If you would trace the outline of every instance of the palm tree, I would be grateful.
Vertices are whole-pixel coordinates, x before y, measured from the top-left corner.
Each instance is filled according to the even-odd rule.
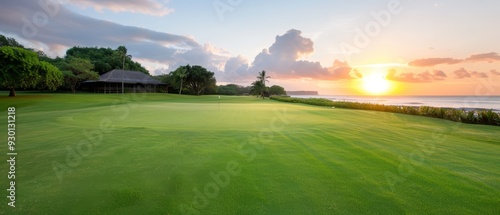
[[[261,82],[257,80],[252,83],[252,87],[251,91],[252,95],[262,96],[262,93],[264,89],[264,87]]]
[[[177,75],[180,79],[180,86],[179,95],[181,95],[182,91],[182,87],[184,78],[187,76],[187,69],[184,67],[179,67],[177,70]]]
[[[264,70],[261,72],[259,72],[259,76],[257,76],[258,81],[260,81],[263,85],[265,87],[266,82],[270,82],[269,81],[268,79],[272,77],[268,76],[266,76],[266,71]]]
[[[122,63],[122,69],[123,71],[125,67],[124,66],[126,57],[127,58],[132,58],[132,55],[126,55],[126,53],[124,53],[124,55]]]
[[[264,100],[266,89],[267,91],[266,82],[270,82],[269,81],[268,79],[272,77],[266,75],[266,71],[263,70],[262,72],[259,72],[259,76],[257,76],[257,81],[253,82],[252,84],[254,93],[259,94]]]

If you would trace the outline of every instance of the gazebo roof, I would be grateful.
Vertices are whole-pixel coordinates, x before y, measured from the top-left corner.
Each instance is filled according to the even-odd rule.
[[[144,84],[162,84],[161,82],[144,73],[136,71],[131,71],[125,70],[115,69],[111,71],[101,75],[99,79],[100,80],[86,81],[87,83],[92,82],[118,83],[137,84],[137,83]]]

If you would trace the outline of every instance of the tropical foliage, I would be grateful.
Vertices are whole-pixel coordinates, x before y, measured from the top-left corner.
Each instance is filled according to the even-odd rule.
[[[261,97],[264,99],[265,97],[269,97],[269,90],[267,86],[266,88],[266,82],[269,82],[269,80],[271,77],[266,75],[266,71],[262,70],[264,71],[258,73],[260,74],[257,76],[257,80],[252,83],[252,89],[251,93],[254,95],[256,95]]]
[[[139,71],[144,73],[149,74],[149,71],[143,67],[140,63],[132,61],[131,56],[127,54],[127,48],[124,46],[120,46],[114,50],[110,48],[84,47],[75,47],[68,49],[66,53],[66,57],[74,57],[78,58],[87,59],[94,65],[94,71],[101,75],[114,69],[122,69],[135,71]]]
[[[169,86],[169,91],[175,92],[194,95],[211,94],[215,94],[217,90],[216,81],[214,73],[201,66],[197,65],[191,66],[192,65],[181,66],[176,69],[168,74],[158,76],[154,77]]]
[[[187,74],[187,67],[180,67],[174,71],[175,76],[176,80],[180,82],[179,93],[179,95],[182,94],[183,83],[185,78],[186,78]]]
[[[223,95],[249,95],[252,89],[252,87],[250,86],[242,86],[234,84],[226,84],[228,85],[224,85],[218,86],[218,94]]]
[[[73,93],[75,93],[77,88],[85,81],[90,80],[96,80],[100,77],[96,72],[93,72],[94,66],[89,60],[80,58],[72,57],[67,57],[65,62],[59,65],[63,71],[64,78],[64,82],[67,88],[70,88]]]
[[[214,73],[209,71],[205,68],[197,65],[193,66],[187,65],[186,67],[185,65],[186,71],[186,86],[190,91],[192,94],[199,95],[204,93],[205,92],[207,93],[214,92],[216,88],[216,80],[214,76]]]
[[[56,67],[46,62],[40,61],[37,53],[20,47],[6,46],[2,46],[0,49],[0,62],[2,66],[0,68],[0,85],[5,88],[9,89],[9,96],[16,96],[15,89],[18,88],[34,88],[54,90],[62,84],[62,74]]]
[[[45,90],[55,91],[59,86],[63,85],[63,75],[61,71],[56,67],[53,65],[49,63],[44,61],[40,61],[39,67],[39,71],[40,79],[36,87],[38,89],[42,91]]]
[[[116,49],[92,47],[74,47],[67,50],[65,58],[60,57],[52,58],[48,56],[42,51],[37,51],[26,48],[14,39],[0,34],[0,61],[2,66],[0,69],[0,87],[8,89],[10,96],[15,96],[15,88],[46,90],[56,90],[60,85],[74,93],[83,81],[98,79],[100,75],[115,69],[123,69],[143,72],[149,75],[149,72],[139,63],[132,61],[131,56],[127,54],[127,48],[124,46],[120,46]]]
[[[38,82],[39,78],[39,74],[37,72],[37,66],[39,65],[39,61],[37,56],[34,52],[20,48],[14,47],[4,46],[0,48],[0,61],[2,65],[0,69],[1,74],[0,78],[0,82],[2,86],[10,90],[9,96],[15,96],[15,88],[24,88],[35,87]]]
[[[0,34],[0,47],[3,46],[9,46],[13,47],[24,48],[24,46],[16,41],[14,38],[10,38]]]
[[[269,88],[269,94],[272,95],[287,95],[287,94],[284,88],[280,86],[276,85],[274,85]]]

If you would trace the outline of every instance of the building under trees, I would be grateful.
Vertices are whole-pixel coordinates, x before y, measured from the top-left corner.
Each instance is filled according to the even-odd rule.
[[[101,93],[109,93],[150,92],[158,92],[162,88],[166,88],[166,84],[164,84],[148,75],[142,72],[136,71],[131,71],[125,70],[115,69],[111,71],[101,75],[98,80],[93,80],[87,81],[82,84],[82,90],[90,92]]]

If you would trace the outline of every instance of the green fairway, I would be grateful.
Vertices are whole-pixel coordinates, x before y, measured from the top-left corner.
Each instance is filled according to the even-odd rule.
[[[0,165],[0,187],[4,190],[0,208],[0,214],[500,214],[500,127],[464,124],[432,118],[381,112],[321,107],[264,100],[253,97],[183,96],[167,94],[100,94],[59,94],[19,93],[18,97],[8,98],[3,91],[0,100],[1,115],[6,120],[8,106],[16,107],[16,208],[8,207],[8,165],[6,121],[0,134],[3,161]]]

